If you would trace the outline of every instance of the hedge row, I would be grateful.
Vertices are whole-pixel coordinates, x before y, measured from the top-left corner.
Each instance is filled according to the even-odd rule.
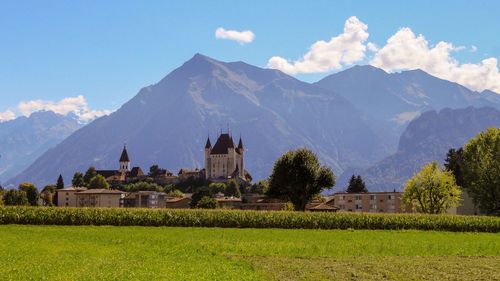
[[[296,212],[279,212],[228,210],[131,209],[71,208],[15,207],[0,207],[0,224],[60,225],[102,225],[125,226],[169,226],[192,227],[261,228],[310,229],[374,229],[397,230],[408,229],[450,231],[494,232],[500,232],[500,217],[494,217],[435,215],[405,214],[328,213]]]

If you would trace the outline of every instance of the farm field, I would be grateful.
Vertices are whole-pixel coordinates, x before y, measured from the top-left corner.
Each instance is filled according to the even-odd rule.
[[[209,228],[89,226],[41,226],[1,225],[0,230],[0,280],[420,280],[424,279],[443,280],[500,280],[500,233],[474,233],[425,231],[343,230],[312,230]]]

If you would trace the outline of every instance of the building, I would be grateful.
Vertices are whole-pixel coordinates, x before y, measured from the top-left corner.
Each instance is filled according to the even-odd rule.
[[[88,190],[77,192],[75,193],[76,199],[76,207],[90,207],[113,208],[117,208],[121,206],[122,199],[125,197],[125,193],[117,190],[101,189],[88,189]]]
[[[131,168],[131,163],[126,146],[124,146],[121,155],[119,159],[119,170],[97,170],[96,173],[102,176],[109,182],[123,182],[144,177],[144,173],[140,167],[135,167]]]
[[[86,188],[67,187],[67,188],[60,189],[56,190],[57,196],[57,206],[60,207],[77,207],[77,202],[76,193],[87,190]]]
[[[191,205],[192,198],[192,194],[184,194],[184,196],[182,197],[167,197],[166,200],[166,206],[164,207],[171,209],[187,209],[191,208],[190,203]]]
[[[122,203],[122,207],[149,208],[166,208],[166,193],[153,191],[140,191],[138,192],[133,192],[128,194],[123,198]]]
[[[205,167],[205,175],[206,179],[216,182],[225,181],[229,179],[235,179],[241,182],[250,182],[250,177],[248,173],[245,169],[244,160],[244,155],[245,153],[241,136],[237,147],[235,145],[232,137],[229,133],[224,133],[219,135],[213,148],[209,137],[208,136],[204,151]]]
[[[326,203],[339,209],[337,211],[352,212],[361,212],[384,213],[393,213],[410,212],[402,207],[402,200],[403,192],[379,192],[357,193],[346,193],[342,192],[340,193],[335,193],[331,199]]]

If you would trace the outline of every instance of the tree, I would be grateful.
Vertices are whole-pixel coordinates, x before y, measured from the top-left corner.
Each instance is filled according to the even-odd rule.
[[[83,173],[77,172],[76,172],[73,177],[72,182],[72,186],[75,187],[84,187],[86,186]]]
[[[183,194],[180,190],[176,189],[168,193],[168,195],[169,197],[182,198],[184,197],[184,192]]]
[[[464,183],[465,187],[469,192],[474,201],[478,206],[479,210],[488,215],[500,215],[500,128],[490,128],[485,131],[480,133],[474,138],[469,141],[464,147],[463,155],[464,165]]]
[[[241,197],[241,193],[239,188],[239,184],[233,179],[232,179],[227,182],[227,186],[224,192],[224,195],[230,197],[234,197],[238,198]]]
[[[109,185],[105,178],[101,175],[97,174],[94,178],[91,179],[89,184],[88,187],[90,189],[109,189]]]
[[[445,161],[444,165],[447,170],[452,172],[455,178],[457,186],[464,187],[463,175],[464,169],[463,152],[463,148],[458,148],[460,149],[456,150],[452,148],[448,152]]]
[[[437,162],[437,160],[426,165],[410,179],[406,183],[404,189],[403,200],[405,204],[415,207],[419,212],[431,214],[437,214],[444,213],[448,208],[458,206],[460,200],[461,190],[456,184],[453,174],[449,171],[439,169]]]
[[[60,174],[57,180],[57,184],[56,185],[57,189],[63,189],[65,186],[63,178],[61,174]]]
[[[28,205],[29,204],[27,196],[25,191],[19,190],[8,190],[4,193],[3,198],[4,204],[8,206],[24,205]]]
[[[218,203],[216,199],[211,197],[205,196],[204,196],[197,202],[196,207],[196,208],[209,209],[215,209],[218,207]]]
[[[209,187],[214,194],[219,193],[225,193],[227,186],[226,188],[226,184],[222,183],[211,183],[209,186]]]
[[[346,191],[348,193],[364,193],[368,192],[367,188],[366,188],[365,184],[360,175],[357,176],[353,175],[352,174],[348,187]]]
[[[46,206],[50,206],[57,205],[57,194],[56,189],[58,188],[54,185],[46,185],[42,190],[40,194],[40,197],[43,201],[43,205]]]
[[[19,186],[19,190],[25,192],[27,197],[28,203],[32,206],[37,206],[38,204],[39,194],[38,190],[32,183],[26,182],[25,183],[21,183]]]
[[[163,192],[164,190],[165,189],[161,186],[155,183],[141,182],[136,182],[138,183],[128,184],[129,185],[125,186],[125,190],[130,192],[145,191],[152,191]]]
[[[290,151],[281,156],[276,162],[269,180],[269,189],[267,194],[271,197],[284,199],[293,203],[296,210],[304,211],[307,203],[310,202],[315,195],[320,193],[326,188],[328,189],[335,185],[335,177],[331,169],[325,166],[321,166],[317,157],[312,151],[304,148],[294,151]]]
[[[190,204],[191,208],[196,208],[198,202],[204,197],[213,197],[213,193],[211,189],[207,186],[202,186],[204,187],[200,187],[195,193],[193,193]]]
[[[91,180],[97,175],[97,171],[96,171],[95,167],[91,166],[86,172],[84,176],[85,187],[89,185]]]
[[[158,165],[153,165],[149,168],[149,172],[148,176],[154,178],[158,176],[160,171],[160,169]]]
[[[266,180],[262,180],[257,183],[252,185],[250,191],[252,193],[261,194],[266,194],[269,188],[269,182]]]

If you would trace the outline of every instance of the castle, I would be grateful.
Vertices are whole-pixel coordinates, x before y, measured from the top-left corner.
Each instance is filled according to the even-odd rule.
[[[243,142],[240,136],[239,142],[237,148],[235,145],[232,136],[227,133],[221,133],[218,138],[213,148],[209,136],[207,139],[204,152],[205,174],[206,179],[212,181],[225,181],[229,179],[236,179],[237,181],[250,182],[251,180],[250,176],[245,169],[244,162],[244,151]]]

